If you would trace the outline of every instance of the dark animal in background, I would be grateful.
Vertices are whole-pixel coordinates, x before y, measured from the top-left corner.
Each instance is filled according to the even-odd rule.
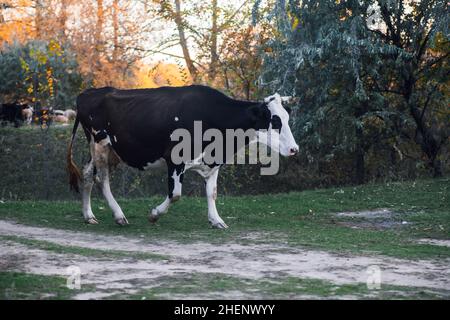
[[[22,110],[29,108],[29,106],[25,104],[11,103],[5,103],[1,105],[0,116],[0,122],[4,125],[10,123],[14,124],[15,127],[19,127],[23,124],[24,118],[23,120]]]

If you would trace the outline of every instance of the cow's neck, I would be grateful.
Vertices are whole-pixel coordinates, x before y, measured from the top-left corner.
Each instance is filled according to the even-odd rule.
[[[217,127],[224,129],[241,129],[246,130],[251,129],[255,129],[255,121],[251,117],[250,107],[251,108],[259,105],[260,103],[256,102],[235,100],[232,106],[227,106],[227,108],[230,112],[230,117],[225,117],[218,119]]]

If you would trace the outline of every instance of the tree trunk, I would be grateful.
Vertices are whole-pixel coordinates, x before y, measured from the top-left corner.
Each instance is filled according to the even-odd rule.
[[[102,33],[104,20],[103,1],[104,0],[97,0],[97,19],[95,33],[95,41],[97,45],[97,51],[101,51],[100,48],[102,44]]]
[[[433,177],[441,177],[442,173],[441,162],[437,159],[438,153],[439,155],[441,145],[435,138],[432,133],[432,129],[426,126],[424,117],[419,109],[411,102],[409,107],[411,115],[417,124],[415,141],[420,145],[422,150],[428,158],[428,166],[432,169],[433,173]]]
[[[3,14],[4,5],[0,4],[0,24],[6,23],[5,22],[5,20]],[[0,39],[1,41],[1,37]]]
[[[177,26],[178,31],[180,40],[180,44],[182,48],[184,58],[188,69],[194,82],[197,80],[198,72],[190,55],[185,34],[184,29],[183,21],[181,13],[181,5],[180,0],[175,0],[175,22]]]
[[[113,56],[112,54],[113,62],[116,63],[117,61],[119,47],[118,38],[118,31],[119,27],[118,18],[119,5],[118,0],[114,0],[113,3],[113,18],[112,16],[113,22]]]
[[[102,34],[104,21],[103,0],[97,0],[97,19],[95,28],[94,41],[94,57],[93,61],[94,65],[94,74],[100,72],[101,68],[101,63],[100,58],[103,51],[103,39]],[[96,78],[95,75],[94,78]]]
[[[359,126],[355,126],[355,130],[356,144],[355,148],[354,161],[355,171],[354,182],[357,184],[363,184],[365,181],[365,154],[364,137],[363,128]],[[354,115],[356,120],[361,119],[368,107],[366,102],[359,107],[355,107]]]
[[[209,78],[211,81],[215,79],[218,59],[217,48],[217,39],[218,35],[217,20],[218,13],[217,0],[212,0],[212,20],[211,37],[211,41],[210,52],[211,58],[209,70]]]
[[[43,11],[43,5],[42,0],[36,0],[35,3],[35,29],[36,37],[37,39],[41,39],[43,32],[42,33],[43,19],[43,14],[42,9]]]
[[[64,41],[66,40],[66,33],[65,35],[66,28],[67,16],[67,12],[68,0],[61,0],[61,3],[60,14],[58,18],[59,25],[59,29],[58,31],[60,35],[61,40]]]
[[[355,157],[354,162],[355,160],[355,178],[354,180],[356,184],[361,184],[365,183],[365,151],[363,145],[362,146],[363,133],[361,128],[357,128],[356,131],[357,145],[356,143]]]
[[[409,66],[410,68],[408,76],[405,79],[405,86],[404,95],[408,109],[409,109],[410,113],[416,124],[416,131],[415,142],[420,145],[422,152],[428,157],[428,164],[433,172],[433,177],[438,177],[442,176],[441,162],[437,158],[441,148],[441,144],[433,135],[432,128],[428,127],[426,123],[426,119],[425,110],[420,110],[414,97],[413,96],[414,86],[416,81],[413,75],[413,70],[417,69],[417,63],[416,63]]]

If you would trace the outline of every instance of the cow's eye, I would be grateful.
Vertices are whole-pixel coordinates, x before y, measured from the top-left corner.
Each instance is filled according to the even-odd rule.
[[[281,120],[279,116],[273,116],[271,119],[272,129],[279,130],[281,129],[282,125],[282,124]]]

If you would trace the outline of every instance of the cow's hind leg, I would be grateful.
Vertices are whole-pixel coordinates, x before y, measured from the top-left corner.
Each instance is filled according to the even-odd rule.
[[[82,206],[83,216],[86,223],[93,224],[97,224],[98,222],[94,215],[92,211],[91,204],[91,194],[92,188],[94,184],[94,162],[92,157],[90,161],[83,169],[82,195]]]
[[[149,221],[154,224],[159,218],[161,214],[167,213],[169,208],[172,203],[177,201],[181,197],[181,193],[182,185],[184,174],[184,165],[176,166],[168,163],[168,195],[164,201],[159,205],[155,208],[151,210],[149,217]]]
[[[201,174],[205,179],[207,200],[208,206],[208,218],[213,228],[224,229],[228,227],[219,215],[216,207],[217,189],[217,182],[219,167],[215,167],[206,175]]]
[[[111,159],[109,154],[110,150],[109,145],[102,145],[99,143],[95,143],[95,165],[98,173],[98,177],[100,181],[102,193],[106,200],[109,206],[113,212],[113,216],[117,224],[122,225],[127,225],[128,222],[122,210],[112,194],[110,187],[109,169],[110,165],[109,160]]]

